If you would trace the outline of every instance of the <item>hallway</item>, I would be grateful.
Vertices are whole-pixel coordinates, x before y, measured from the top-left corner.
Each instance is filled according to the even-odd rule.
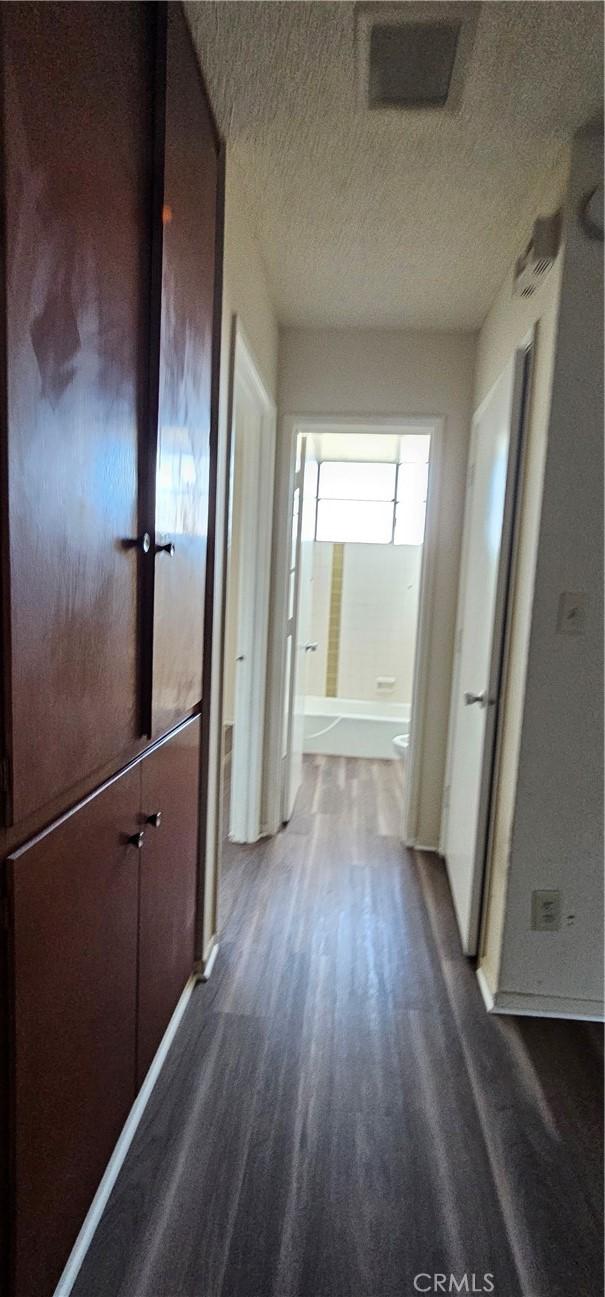
[[[601,1028],[589,1023],[488,1017],[471,966],[461,955],[444,869],[436,857],[405,852],[398,841],[399,793],[397,763],[307,757],[304,785],[287,831],[252,848],[229,848],[222,883],[221,947],[212,978],[195,992],[74,1289],[74,1297],[408,1297],[416,1275],[466,1275],[480,1285],[489,1273],[498,1297],[593,1297],[600,1261]]]

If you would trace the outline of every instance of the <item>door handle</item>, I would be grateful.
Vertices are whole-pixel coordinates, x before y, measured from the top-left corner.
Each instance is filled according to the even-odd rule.
[[[159,828],[161,826],[162,818],[162,814],[161,810],[157,810],[159,811],[154,812],[147,816],[145,822],[155,828]]]
[[[128,549],[137,548],[141,550],[145,554],[149,553],[151,546],[151,537],[148,532],[144,532],[140,537],[126,538],[122,541],[123,547]]]
[[[155,554],[165,553],[170,557],[174,556],[175,552],[175,544],[172,542],[167,542],[163,544],[155,544],[154,549]]]
[[[464,692],[464,702],[466,706],[477,704],[482,708],[486,707],[488,701],[486,693],[484,692],[477,694],[470,692]]]
[[[318,642],[306,642],[303,646],[305,653],[312,652],[316,652],[318,648]]]
[[[125,844],[133,846],[138,850],[142,849],[144,841],[144,831],[141,830],[125,837]]]

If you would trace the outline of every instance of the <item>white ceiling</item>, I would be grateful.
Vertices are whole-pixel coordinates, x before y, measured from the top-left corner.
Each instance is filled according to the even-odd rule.
[[[371,112],[358,104],[355,49],[355,7],[352,3],[218,0],[187,5],[213,105],[235,166],[242,179],[267,270],[270,289],[280,322],[300,325],[477,328],[531,226],[539,185],[575,129],[601,111],[603,5],[596,0],[488,0],[482,5],[461,108],[455,114]]]

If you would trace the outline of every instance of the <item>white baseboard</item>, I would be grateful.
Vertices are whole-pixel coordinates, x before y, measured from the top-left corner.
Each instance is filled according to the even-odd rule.
[[[589,999],[572,999],[564,997],[530,994],[503,991],[493,992],[488,982],[483,967],[478,967],[476,975],[487,1010],[491,1013],[503,1015],[527,1016],[604,1022],[604,1008],[602,1002]]]
[[[209,979],[213,969],[219,949],[219,942],[215,935],[210,941],[202,970],[198,977],[198,981],[206,983]]]
[[[186,984],[138,1094],[128,1116],[95,1195],[54,1292],[53,1297],[69,1297],[76,1279],[118,1176],[159,1075],[197,980],[193,975]]]
[[[402,844],[408,848],[408,849],[429,854],[440,854],[439,847],[435,845],[431,845],[419,842],[414,840],[414,841],[407,840]]]
[[[483,968],[479,966],[476,971],[476,975],[484,1002],[488,1012],[490,1013],[494,1012],[494,996]]]

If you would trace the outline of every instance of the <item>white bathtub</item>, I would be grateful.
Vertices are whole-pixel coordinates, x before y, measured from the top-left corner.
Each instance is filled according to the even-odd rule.
[[[397,734],[409,733],[410,715],[410,705],[391,702],[387,700],[361,701],[332,698],[307,697],[305,701],[304,753],[357,757],[396,759],[391,741]]]

